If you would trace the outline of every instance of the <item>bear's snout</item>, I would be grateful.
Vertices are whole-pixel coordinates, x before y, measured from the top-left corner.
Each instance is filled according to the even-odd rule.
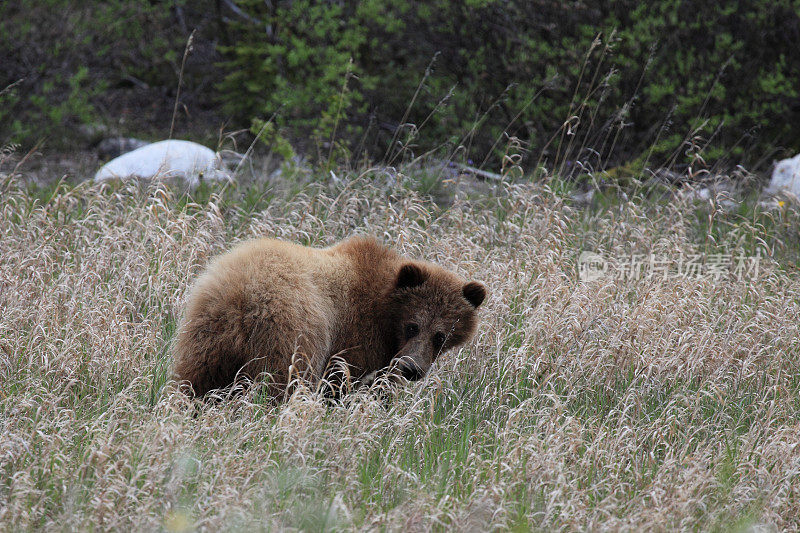
[[[409,381],[416,381],[421,379],[424,377],[425,373],[415,362],[406,358],[406,359],[398,361],[398,368],[405,379]]]
[[[432,360],[429,353],[427,353],[423,335],[420,335],[415,338],[408,341],[395,356],[392,362],[392,366],[394,366],[396,375],[400,375],[405,379],[409,381],[416,381],[422,379],[426,374],[432,364]]]

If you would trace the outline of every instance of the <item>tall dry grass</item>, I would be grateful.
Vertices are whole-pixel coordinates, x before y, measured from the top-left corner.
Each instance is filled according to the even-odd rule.
[[[217,193],[201,204],[181,201],[163,187],[60,186],[42,198],[7,178],[0,191],[0,530],[261,530],[400,529],[515,530],[800,528],[800,337],[800,284],[796,275],[763,258],[757,274],[719,280],[686,278],[578,281],[576,259],[583,249],[613,256],[655,252],[667,257],[706,252],[708,244],[695,238],[697,218],[682,205],[626,202],[599,212],[577,210],[543,185],[508,185],[500,196],[439,208],[405,188],[376,186],[367,176],[309,188],[297,195],[267,199],[249,210]],[[428,259],[485,282],[490,291],[475,342],[439,361],[425,381],[399,389],[389,404],[367,394],[351,396],[343,406],[329,407],[312,393],[299,391],[287,404],[274,408],[256,392],[196,410],[169,386],[170,345],[188,285],[210,258],[240,240],[264,235],[322,246],[356,233],[375,235],[409,255]],[[760,227],[745,220],[730,225],[714,245],[742,253]]]

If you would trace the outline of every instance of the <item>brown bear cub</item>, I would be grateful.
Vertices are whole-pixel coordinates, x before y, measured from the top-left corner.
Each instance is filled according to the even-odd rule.
[[[315,249],[267,238],[246,242],[213,260],[192,288],[176,341],[174,375],[198,396],[234,383],[239,376],[253,379],[262,374],[269,374],[271,394],[278,399],[296,377],[305,377],[313,383],[330,376],[335,360],[344,362],[353,381],[367,379],[390,368],[411,381],[423,377],[440,353],[469,341],[476,329],[478,308],[486,296],[484,285],[474,281],[467,282],[453,273],[430,263],[405,259],[373,239],[351,238],[330,248]]]

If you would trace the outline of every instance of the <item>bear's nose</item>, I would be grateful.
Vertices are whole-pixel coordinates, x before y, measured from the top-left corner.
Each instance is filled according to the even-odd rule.
[[[409,362],[404,361],[400,363],[400,367],[402,375],[406,380],[411,381],[415,381],[419,380],[424,377],[424,373],[415,363],[408,361]]]

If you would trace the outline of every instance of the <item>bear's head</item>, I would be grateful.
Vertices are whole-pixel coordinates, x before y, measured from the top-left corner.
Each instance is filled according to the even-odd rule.
[[[468,282],[448,271],[435,265],[418,261],[407,261],[400,268],[397,274],[394,287],[390,294],[388,330],[389,329],[391,351],[394,355],[391,362],[407,380],[418,380],[426,374],[438,356],[447,350],[467,342],[474,334],[478,320],[476,311],[485,298],[487,292],[481,283],[473,281]]]

